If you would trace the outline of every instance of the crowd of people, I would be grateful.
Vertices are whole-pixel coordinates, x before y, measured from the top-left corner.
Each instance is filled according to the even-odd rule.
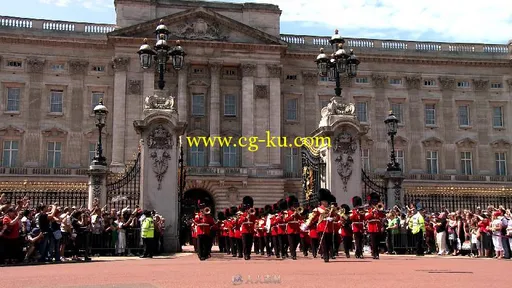
[[[165,219],[153,211],[143,211],[137,206],[133,209],[127,207],[118,212],[116,209],[100,208],[95,198],[92,209],[81,207],[61,207],[58,202],[51,205],[39,204],[33,207],[27,197],[14,204],[7,201],[3,193],[0,197],[0,218],[2,225],[0,229],[0,264],[9,264],[39,262],[90,261],[90,256],[116,256],[139,255],[143,257],[150,257],[163,251],[163,235],[165,227]]]

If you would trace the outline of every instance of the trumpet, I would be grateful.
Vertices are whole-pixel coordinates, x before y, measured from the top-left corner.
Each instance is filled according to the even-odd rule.
[[[208,215],[211,213],[211,209],[208,207],[207,207],[203,209],[203,214]]]
[[[380,202],[376,205],[376,209],[380,211],[383,211],[385,207],[384,203]]]
[[[298,207],[295,211],[295,213],[300,215],[301,214],[304,212],[304,208],[302,207]]]
[[[255,208],[250,208],[248,211],[249,214],[251,215],[255,215],[256,213],[256,212]]]

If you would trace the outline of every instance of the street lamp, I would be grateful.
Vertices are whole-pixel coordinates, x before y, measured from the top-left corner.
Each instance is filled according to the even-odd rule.
[[[95,156],[92,162],[93,165],[98,165],[107,166],[106,159],[103,154],[102,141],[102,131],[106,124],[106,120],[108,113],[108,109],[103,103],[103,99],[100,99],[98,105],[95,106],[93,110],[94,111],[96,127],[98,128],[99,135],[97,144]]]
[[[163,24],[163,20],[161,20],[155,31],[156,39],[156,43],[153,48],[148,44],[148,40],[144,38],[144,41],[138,52],[140,60],[140,64],[143,69],[148,69],[152,67],[154,60],[156,63],[159,74],[158,86],[160,90],[163,90],[165,86],[164,76],[168,60],[172,58],[172,68],[178,71],[183,68],[184,62],[184,58],[186,54],[180,44],[180,40],[176,41],[176,46],[172,49],[167,43],[169,32],[168,28]]]
[[[399,120],[398,119],[393,113],[391,110],[388,115],[384,122],[387,128],[387,133],[390,138],[391,144],[391,154],[390,156],[391,160],[388,164],[387,171],[401,171],[400,164],[396,161],[396,157],[394,143],[394,137],[395,137],[397,133]]]
[[[329,41],[333,49],[333,53],[330,57],[325,54],[324,49],[320,49],[320,53],[317,57],[316,62],[320,77],[325,77],[328,75],[332,75],[335,80],[336,85],[335,92],[335,96],[341,97],[342,88],[340,79],[342,74],[346,73],[347,77],[352,78],[357,76],[358,66],[360,62],[355,55],[352,48],[348,55],[343,48],[345,41],[339,34],[339,30],[335,30],[335,35],[333,35]]]

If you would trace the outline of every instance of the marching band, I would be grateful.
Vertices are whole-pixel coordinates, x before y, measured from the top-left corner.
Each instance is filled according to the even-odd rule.
[[[310,251],[315,259],[319,253],[325,263],[337,257],[341,243],[346,257],[350,259],[350,251],[354,247],[356,258],[363,259],[363,241],[365,232],[369,235],[373,259],[379,259],[379,246],[383,220],[386,216],[384,212],[384,206],[377,195],[373,195],[368,200],[368,204],[364,206],[361,197],[354,197],[352,203],[352,209],[346,204],[338,205],[334,196],[326,189],[319,189],[318,194],[319,207],[301,207],[297,198],[293,196],[283,199],[272,205],[267,205],[263,208],[254,208],[254,202],[251,196],[245,196],[242,200],[242,204],[237,207],[228,208],[218,213],[216,222],[212,217],[210,208],[199,202],[199,210],[191,224],[193,243],[201,261],[210,258],[214,239],[216,237],[220,252],[250,261],[252,252],[269,257],[297,259],[297,249],[300,243],[300,250],[306,258]]]

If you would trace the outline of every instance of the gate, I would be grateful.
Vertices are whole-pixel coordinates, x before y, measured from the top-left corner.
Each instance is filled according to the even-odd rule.
[[[25,198],[29,199],[32,206],[38,206],[39,204],[50,205],[57,203],[57,205],[64,207],[86,207],[88,199],[88,184],[86,181],[82,182],[52,182],[26,181],[10,181],[0,182],[0,194],[3,194],[6,200],[15,205],[19,201]]]
[[[107,204],[108,202],[113,209],[120,210],[129,207],[132,209],[137,205],[139,205],[140,197],[140,157],[141,153],[139,152],[133,165],[127,169],[126,173],[119,176],[111,173],[107,179]]]
[[[373,180],[367,175],[363,169],[362,170],[362,193],[363,199],[367,204],[369,198],[372,193],[375,193],[379,195],[381,200],[387,208],[387,188],[380,184],[375,181],[378,179],[373,179]]]
[[[305,146],[301,147],[302,169],[302,182],[303,192],[302,205],[316,205],[318,197],[318,190],[326,185],[322,184],[325,183],[325,165],[319,151],[313,147]]]

